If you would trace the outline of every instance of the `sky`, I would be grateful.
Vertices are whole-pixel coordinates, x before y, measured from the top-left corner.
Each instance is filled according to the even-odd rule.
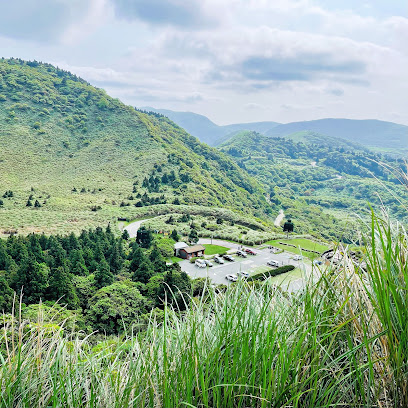
[[[288,122],[333,117],[357,119],[377,119],[408,124],[408,0],[98,0],[0,0],[0,56],[48,62],[73,72],[127,104],[139,107],[148,106],[203,114],[218,124],[264,121]]]

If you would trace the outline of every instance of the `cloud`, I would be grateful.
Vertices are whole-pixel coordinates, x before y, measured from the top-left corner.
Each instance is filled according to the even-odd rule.
[[[21,40],[33,41],[47,43],[55,43],[64,38],[65,31],[70,29],[71,26],[76,26],[82,37],[89,31],[89,26],[93,26],[89,17],[94,15],[97,8],[103,9],[105,13],[104,0],[16,0],[12,1],[0,1],[0,36]],[[102,10],[96,17],[100,20]],[[70,35],[74,34],[72,30]],[[82,22],[86,23],[81,26]]]
[[[170,25],[183,28],[188,27],[189,29],[199,27],[211,25],[215,21],[206,12],[202,0],[112,0],[117,17],[130,21],[137,19],[153,25]]]
[[[328,93],[335,96],[339,97],[344,95],[344,90],[339,88],[334,88],[336,89],[330,89],[326,92]]]
[[[63,1],[46,0],[39,2],[28,0],[22,0],[20,1],[6,1],[0,2],[0,34],[7,37],[22,39],[31,39],[43,41],[48,41],[61,33],[61,29],[67,22],[68,17],[65,12],[66,6]]]
[[[191,68],[203,84],[234,88],[240,91],[259,91],[278,86],[279,84],[303,81],[319,81],[327,79],[340,83],[349,83],[358,86],[365,85],[369,80],[366,76],[374,58],[381,59],[390,54],[386,48],[367,43],[363,43],[340,37],[332,37],[308,33],[274,29],[265,27],[245,28],[189,33],[185,33],[177,31],[167,32],[156,52],[163,53],[163,59],[183,62],[182,68]]]
[[[365,69],[365,62],[356,60],[344,61],[335,61],[332,55],[308,54],[304,55],[301,54],[291,58],[279,58],[279,56],[269,58],[256,56],[250,57],[243,62],[241,66],[242,76],[249,79],[254,79],[264,81],[308,81],[314,79],[318,76],[326,73],[359,74],[364,73]]]

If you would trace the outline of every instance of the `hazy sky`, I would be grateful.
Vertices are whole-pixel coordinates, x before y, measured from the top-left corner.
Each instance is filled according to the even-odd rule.
[[[202,113],[219,124],[267,120],[285,122],[326,117],[374,118],[408,124],[408,0],[100,0],[0,0],[0,56],[34,59],[52,63],[75,73],[128,104]]]

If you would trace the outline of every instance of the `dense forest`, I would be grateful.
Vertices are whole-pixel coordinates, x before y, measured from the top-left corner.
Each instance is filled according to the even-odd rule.
[[[96,330],[109,334],[115,334],[136,323],[141,324],[155,308],[155,315],[160,316],[165,300],[179,310],[184,310],[192,293],[192,284],[187,274],[181,271],[178,264],[166,265],[165,258],[172,249],[172,239],[162,240],[153,237],[152,232],[148,230],[141,230],[140,239],[128,241],[125,233],[123,237],[115,237],[109,226],[105,229],[85,230],[78,236],[71,234],[67,236],[51,236],[32,234],[25,237],[10,236],[7,240],[0,240],[0,311],[12,312],[13,302],[18,302],[20,298],[14,299],[14,291],[18,295],[22,294],[23,315],[28,317],[37,310],[39,301],[50,307],[57,302],[59,306],[66,307],[62,316],[75,324],[75,328],[87,331]],[[202,282],[195,282],[195,291]]]

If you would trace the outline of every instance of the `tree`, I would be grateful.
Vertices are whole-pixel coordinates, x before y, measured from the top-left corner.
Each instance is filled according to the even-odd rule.
[[[149,230],[142,226],[137,232],[136,241],[142,248],[150,248],[151,245],[153,240],[153,235],[151,230]]]
[[[185,310],[191,295],[191,280],[185,272],[179,272],[175,270],[170,270],[163,274],[164,278],[158,288],[156,300],[158,306],[163,306],[164,302],[180,310]]]
[[[161,252],[157,246],[155,245],[149,257],[149,259],[153,267],[154,272],[159,273],[164,272],[166,269],[166,262],[161,253]]]
[[[198,233],[195,229],[191,229],[188,237],[190,242],[193,243],[197,243],[199,239],[198,234]]]
[[[175,241],[177,242],[179,241],[179,237],[178,233],[176,229],[175,228],[172,232],[170,237]]]
[[[37,303],[45,297],[48,281],[49,270],[48,266],[44,263],[39,264],[31,255],[21,261],[20,266],[12,282],[12,287],[18,294],[23,290],[23,302],[27,304]]]
[[[291,219],[289,219],[284,223],[283,227],[283,231],[287,233],[287,237],[289,234],[289,233],[293,232],[294,228],[294,224],[292,223]]]
[[[29,199],[26,204],[26,207],[31,207],[32,205],[32,203]]]
[[[132,324],[137,322],[137,318],[148,311],[148,305],[146,300],[137,288],[137,284],[128,280],[120,282],[116,282],[99,290],[90,300],[89,305],[88,317],[94,329],[104,331],[108,334],[117,334],[121,332],[125,329],[129,329]]]
[[[152,276],[153,276],[154,272],[152,268],[152,264],[151,263],[147,261],[143,261],[133,273],[132,276],[132,281],[136,282],[147,283]]]
[[[59,301],[60,304],[65,305],[70,309],[76,309],[79,305],[79,300],[72,282],[72,276],[66,269],[62,267],[58,267],[51,272],[49,280],[49,285],[47,289],[47,296],[48,300]]]
[[[110,268],[108,264],[104,258],[101,262],[100,260],[97,270],[95,272],[95,284],[96,288],[100,289],[100,288],[111,285],[114,281],[114,276],[110,270]]]
[[[87,276],[73,276],[73,283],[75,287],[81,309],[84,311],[89,309],[89,302],[92,297],[96,292],[97,290],[95,286],[95,276],[92,274]]]
[[[128,230],[124,229],[121,237],[122,239],[127,241],[128,239],[129,241],[130,237]]]
[[[82,250],[76,249],[75,249],[71,251],[70,255],[71,271],[73,275],[81,276],[85,276],[89,275],[89,271],[86,265],[83,255]]]
[[[34,208],[35,207],[36,208],[40,208],[41,206],[41,205],[38,200],[35,200]]]
[[[10,287],[4,276],[0,276],[0,312],[9,312],[12,308],[14,292],[13,291]]]

